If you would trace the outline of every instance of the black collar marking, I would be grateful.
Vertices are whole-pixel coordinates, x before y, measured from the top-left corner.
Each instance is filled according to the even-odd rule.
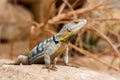
[[[56,44],[60,41],[56,41],[55,36],[53,36],[53,40],[55,43]]]

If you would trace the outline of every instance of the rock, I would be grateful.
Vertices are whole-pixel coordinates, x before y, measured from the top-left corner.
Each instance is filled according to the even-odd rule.
[[[12,65],[4,65],[0,67],[0,80],[118,80],[113,77],[107,74],[98,72],[96,71],[90,70],[82,67],[78,68],[63,66],[59,66],[58,64],[57,69],[58,67],[57,71],[50,71],[49,73],[47,69],[42,69],[43,66],[41,65],[22,65],[18,66]]]
[[[19,38],[24,37],[24,36],[28,35],[30,23],[27,22],[32,20],[32,16],[31,13],[26,9],[25,8],[19,5],[14,5],[8,2],[8,0],[0,0],[0,37],[1,39],[10,40],[14,39],[16,37],[19,35]],[[23,34],[21,34],[22,32]],[[19,35],[20,33],[21,35]]]

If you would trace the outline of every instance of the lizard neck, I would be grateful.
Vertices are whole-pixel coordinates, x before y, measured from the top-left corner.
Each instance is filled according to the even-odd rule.
[[[55,37],[57,36],[53,36],[53,40],[55,43],[55,44],[59,43],[59,40]]]
[[[60,41],[60,35],[58,34],[53,36],[53,40],[55,43],[56,44],[60,43],[65,44],[69,42],[67,41]]]

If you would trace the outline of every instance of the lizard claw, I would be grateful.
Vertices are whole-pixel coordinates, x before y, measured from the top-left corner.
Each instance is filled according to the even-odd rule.
[[[41,68],[44,69],[48,69],[48,72],[50,72],[50,70],[55,71],[57,71],[57,67],[53,65],[47,65]]]
[[[57,71],[57,67],[54,65],[52,65],[52,69],[55,71]]]

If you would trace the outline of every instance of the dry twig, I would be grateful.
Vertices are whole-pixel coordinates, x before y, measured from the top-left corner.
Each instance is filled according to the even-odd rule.
[[[107,41],[116,53],[118,56],[119,57],[120,57],[120,53],[119,52],[115,46],[109,39],[110,38],[108,38],[102,33],[96,29],[92,27],[90,28],[86,28],[88,29],[98,33],[98,35],[100,35],[103,39]]]
[[[74,18],[77,19],[77,15],[75,14],[74,10],[71,5],[67,0],[63,0],[64,2],[70,9],[73,14]]]
[[[98,33],[103,39],[107,41],[116,53],[120,59],[120,54],[118,50],[117,51],[117,47],[109,40],[110,39],[106,37],[108,36],[106,36],[102,33],[96,29],[92,27],[93,28],[89,28],[89,29],[94,31]],[[113,64],[116,58],[116,57],[115,55],[111,62],[111,66]],[[109,70],[111,68],[109,65]]]
[[[68,45],[73,48],[83,54],[87,56],[87,57],[91,57],[92,58],[105,65],[108,66],[117,71],[120,71],[120,69],[109,64],[108,64],[102,60],[101,61],[98,57],[87,51],[77,47],[71,44]]]
[[[52,7],[55,2],[55,0],[52,0],[52,1],[49,6],[50,6],[47,13],[48,13],[48,14],[44,22],[44,23],[45,28],[47,24],[50,16],[51,15],[51,11]]]
[[[64,2],[60,7],[58,14],[59,15],[62,13],[66,5]]]
[[[113,18],[92,18],[94,19],[90,18],[86,20],[93,21],[91,20],[98,21],[116,21],[120,20],[119,16],[118,18],[111,17]]]

